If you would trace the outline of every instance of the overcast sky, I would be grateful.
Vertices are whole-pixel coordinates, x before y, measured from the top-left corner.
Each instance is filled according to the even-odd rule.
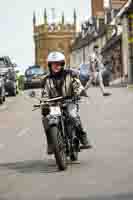
[[[61,13],[63,10],[65,13],[65,18],[69,21],[73,19],[73,10],[75,7],[77,12],[78,18],[78,22],[82,21],[91,15],[90,2],[90,0],[33,0],[5,0],[1,2],[0,9],[0,55],[9,55],[17,64],[25,66],[33,64],[34,60],[34,45],[32,31],[32,21],[33,11],[36,11],[37,19],[38,23],[42,21],[43,19],[43,14],[44,8],[47,8],[47,11],[50,19],[51,13],[51,8],[55,8],[55,13],[58,19],[58,16],[62,14]]]

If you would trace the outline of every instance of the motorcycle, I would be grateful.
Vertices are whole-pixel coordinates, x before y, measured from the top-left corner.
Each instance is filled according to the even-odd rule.
[[[79,137],[75,127],[67,112],[67,105],[71,103],[76,103],[78,107],[77,103],[80,99],[80,97],[71,97],[73,98],[65,97],[57,97],[55,98],[50,99],[44,100],[46,99],[40,99],[40,103],[36,105],[33,106],[35,110],[39,108],[41,108],[42,112],[43,115],[47,118],[49,127],[48,132],[52,147],[52,150],[54,154],[56,162],[57,165],[59,170],[65,170],[67,167],[67,157],[69,157],[71,161],[75,161],[78,160],[78,154],[80,151],[80,146]]]

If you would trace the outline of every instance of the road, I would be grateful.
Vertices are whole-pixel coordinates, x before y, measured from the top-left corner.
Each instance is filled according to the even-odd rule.
[[[103,97],[98,88],[92,88],[87,92],[90,96],[89,101],[85,100],[81,104],[81,116],[84,126],[88,132],[88,136],[93,146],[93,150],[82,151],[79,157],[80,163],[69,164],[67,171],[59,172],[56,167],[54,157],[46,155],[46,143],[41,122],[41,116],[39,110],[32,112],[32,104],[37,100],[28,98],[28,91],[14,98],[8,98],[6,104],[0,107],[0,200],[85,200],[133,200],[133,91],[125,88],[115,88],[111,89],[113,94],[111,97]]]

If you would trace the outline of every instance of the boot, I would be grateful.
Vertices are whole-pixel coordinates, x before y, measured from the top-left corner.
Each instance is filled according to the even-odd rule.
[[[82,126],[82,122],[81,122],[80,118],[78,118],[76,127],[77,129],[77,131],[80,142],[82,145],[81,149],[87,149],[92,148],[92,147],[89,142],[87,136],[87,134],[84,130]]]
[[[108,92],[104,92],[103,95],[104,96],[110,96],[112,94]]]
[[[80,133],[80,139],[81,145],[82,143],[81,149],[87,149],[92,148],[91,144],[89,142],[87,137],[87,133],[83,131]]]

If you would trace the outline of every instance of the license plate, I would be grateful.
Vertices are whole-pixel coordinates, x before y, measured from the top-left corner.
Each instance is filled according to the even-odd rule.
[[[51,108],[50,106],[50,111],[51,109],[50,114],[53,115],[61,115],[61,111],[60,107],[56,106],[52,106]]]

